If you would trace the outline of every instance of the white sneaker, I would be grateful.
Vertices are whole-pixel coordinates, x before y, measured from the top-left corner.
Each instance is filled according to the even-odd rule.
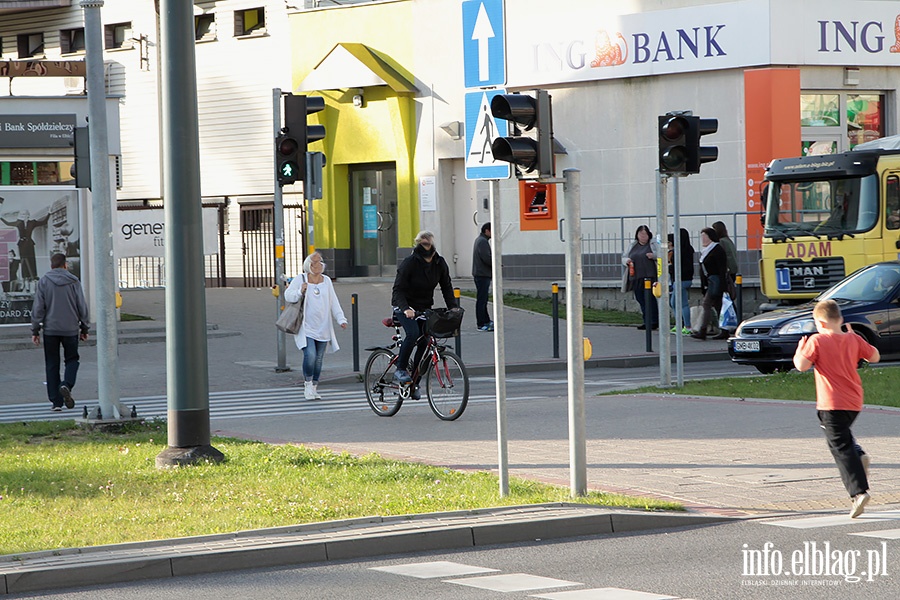
[[[312,382],[310,381],[304,381],[304,394],[305,400],[315,400],[316,398]]]
[[[317,391],[317,382],[313,382],[312,385],[312,389],[313,399],[317,400],[321,400],[322,398]]]
[[[852,506],[849,515],[850,518],[856,518],[862,514],[866,505],[870,499],[870,495],[866,492],[859,494],[853,498]]]

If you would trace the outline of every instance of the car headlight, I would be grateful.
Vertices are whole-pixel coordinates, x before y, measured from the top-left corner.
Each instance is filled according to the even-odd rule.
[[[809,332],[810,328],[815,328],[815,323],[813,319],[798,319],[790,322],[780,327],[777,332],[778,335],[800,335],[806,332]]]

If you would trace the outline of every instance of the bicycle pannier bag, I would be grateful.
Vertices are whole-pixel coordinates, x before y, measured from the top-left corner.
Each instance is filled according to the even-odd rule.
[[[461,307],[455,307],[450,309],[442,308],[435,309],[426,317],[426,331],[438,338],[445,338],[454,336],[459,329],[463,319],[464,311]]]

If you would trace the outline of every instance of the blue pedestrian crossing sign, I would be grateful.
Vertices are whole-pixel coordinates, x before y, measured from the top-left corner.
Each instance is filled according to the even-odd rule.
[[[470,88],[501,86],[506,84],[505,37],[504,7],[503,0],[467,0],[462,3],[463,15],[463,39],[465,87]]]
[[[510,177],[510,163],[502,161],[495,161],[490,144],[498,137],[507,137],[508,122],[502,119],[496,120],[490,112],[490,101],[495,96],[506,92],[502,90],[479,91],[467,93],[465,97],[465,112],[466,148],[465,171],[467,180],[505,179]]]

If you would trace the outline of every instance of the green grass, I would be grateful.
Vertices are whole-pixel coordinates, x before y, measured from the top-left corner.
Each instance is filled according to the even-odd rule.
[[[596,323],[630,325],[638,325],[642,323],[642,316],[637,313],[613,310],[605,310],[583,307],[583,319],[585,323]],[[504,293],[504,304],[511,307],[530,311],[550,316],[552,315],[552,300],[548,298],[541,298],[511,293]],[[565,319],[566,307],[561,301],[559,307],[559,319]],[[466,291],[460,293],[470,298],[475,298],[475,293]]]
[[[155,468],[155,457],[166,448],[166,427],[162,421],[132,426],[124,433],[88,432],[69,422],[0,424],[0,554],[189,536],[357,517],[397,515],[564,501],[655,510],[684,510],[678,503],[597,493],[572,501],[568,489],[510,477],[510,495],[500,499],[496,476],[482,472],[461,472],[438,467],[388,460],[373,454],[362,457],[296,446],[279,446],[227,438],[214,438],[211,443],[226,455],[225,463],[166,469]]]
[[[746,377],[722,378],[703,381],[686,381],[683,388],[644,387],[629,391],[637,393],[672,394],[708,396],[815,401],[815,386],[812,372],[801,373],[794,371],[786,373],[779,373]],[[865,404],[895,407],[900,407],[900,397],[895,393],[900,386],[900,368],[873,368],[869,367],[859,371],[865,393]]]
[[[126,313],[121,313],[121,322],[134,321],[138,321],[153,320],[151,317]]]

